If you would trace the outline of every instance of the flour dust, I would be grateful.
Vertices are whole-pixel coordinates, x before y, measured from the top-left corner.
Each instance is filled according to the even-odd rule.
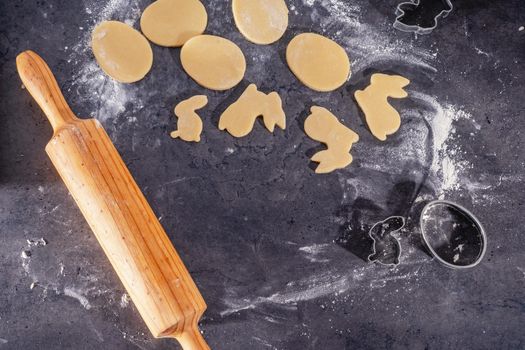
[[[31,280],[31,284],[27,287],[35,293],[39,293],[44,300],[52,293],[55,295],[61,295],[72,298],[79,302],[81,306],[87,310],[92,309],[92,304],[88,298],[104,295],[110,300],[115,298],[113,289],[103,281],[105,280],[105,274],[75,251],[64,251],[61,256],[50,256],[46,251],[49,242],[43,237],[38,238],[28,239],[26,245],[20,253],[21,265],[24,272]],[[71,264],[67,266],[64,262],[75,261],[74,265],[80,267],[76,269]],[[51,210],[50,212],[41,213],[44,215],[53,215]]]

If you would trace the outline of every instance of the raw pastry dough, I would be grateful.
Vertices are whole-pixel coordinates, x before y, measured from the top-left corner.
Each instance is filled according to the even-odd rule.
[[[207,25],[207,13],[205,8],[199,0],[158,0],[149,5],[143,12],[140,22],[141,29],[145,36],[157,45],[171,47],[177,47],[181,46],[192,37],[203,33]]]
[[[276,125],[284,130],[286,126],[286,119],[285,114],[282,108],[282,102],[279,96],[275,91],[269,94],[265,94],[257,90],[256,84],[250,84],[237,101],[228,107],[222,114],[219,121],[219,130],[226,130],[232,135],[239,138],[245,136],[250,133],[253,128],[256,118],[262,116],[266,128],[272,133]]]
[[[328,173],[334,170],[344,168],[352,162],[353,158],[349,153],[353,144],[359,140],[358,134],[340,123],[338,119],[328,110],[322,107],[312,106],[310,114],[305,121],[304,128],[307,135],[314,140],[327,144],[327,149],[314,154],[311,160],[320,163],[314,172],[318,173]]]
[[[280,39],[286,30],[288,25],[288,9],[284,0],[233,0],[232,5],[233,14],[236,25],[239,30],[247,40],[257,44],[270,44]]]
[[[203,127],[202,121],[198,114],[194,111],[202,108],[208,104],[208,98],[204,95],[197,95],[183,101],[176,105],[174,112],[178,119],[177,125],[178,129],[170,133],[171,138],[180,138],[185,141],[190,141],[199,142]]]
[[[348,56],[345,50],[335,42],[323,36],[313,33],[304,33],[298,35],[292,39],[288,45],[286,52],[286,60],[291,70],[301,82],[311,89],[322,92],[326,92],[334,90],[343,85],[349,77],[350,73],[350,64]]]
[[[399,114],[388,102],[387,97],[402,98],[409,96],[402,88],[406,86],[411,82],[407,79],[398,75],[390,75],[377,73],[372,75],[371,80],[371,84],[364,90],[357,90],[354,95],[358,104],[365,115],[366,121],[371,132],[374,136],[380,140],[385,141],[387,136],[396,132],[399,128],[401,124],[401,119]]]
[[[141,33],[124,23],[116,21],[105,21],[100,24],[93,30],[91,43],[93,52],[98,63],[104,72],[119,82],[128,83],[139,81],[148,73],[151,68],[153,60],[153,55],[151,47],[148,41]]]
[[[210,35],[202,35],[191,38],[183,46],[181,52],[181,62],[184,69],[196,82],[205,87],[214,90],[226,90],[235,86],[243,79],[246,68],[246,63],[244,55],[239,47],[231,41],[221,37]]]

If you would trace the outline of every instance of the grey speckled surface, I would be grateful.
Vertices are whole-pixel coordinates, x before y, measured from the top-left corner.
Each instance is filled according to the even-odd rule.
[[[429,36],[417,36],[392,29],[397,1],[290,0],[290,27],[284,38],[273,46],[255,46],[242,39],[233,23],[228,1],[204,0],[210,17],[208,32],[223,35],[241,45],[249,65],[242,87],[222,93],[206,91],[187,78],[180,67],[179,50],[154,47],[155,62],[151,73],[141,82],[126,87],[113,83],[98,71],[84,40],[95,23],[106,18],[135,22],[148,1],[25,1],[0,2],[0,238],[0,349],[154,349],[177,348],[175,341],[152,339],[132,304],[122,300],[124,290],[43,150],[52,133],[44,116],[21,86],[13,64],[16,54],[27,48],[40,53],[52,67],[74,111],[80,116],[94,116],[101,120],[200,287],[209,307],[200,327],[213,349],[516,349],[525,347],[525,239],[521,230],[524,196],[523,110],[525,43],[525,7],[521,1],[458,1],[453,12]],[[414,227],[422,202],[440,196],[459,201],[478,215],[488,230],[489,244],[487,258],[476,269],[452,272],[433,261],[421,248],[418,229]],[[314,93],[298,83],[282,61],[286,44],[296,33],[312,30],[332,37],[346,48],[353,62],[353,75],[346,86],[329,94]],[[403,115],[403,128],[385,144],[374,140],[367,131],[352,96],[355,89],[366,85],[371,72],[387,70],[410,77],[410,98],[393,102]],[[314,175],[307,158],[318,145],[304,136],[302,124],[312,104],[328,107],[362,137],[352,152],[356,161],[347,169],[324,176]],[[219,113],[252,81],[264,90],[280,92],[290,127],[271,136],[259,122],[248,138],[234,139],[216,128]],[[408,215],[408,227],[399,234],[403,253],[400,266],[393,269],[368,264],[363,259],[371,248],[363,233],[375,222],[393,214]],[[203,91],[211,100],[202,113],[205,127],[202,143],[190,144],[168,138],[175,124],[171,109],[180,99]],[[44,237],[49,244],[32,247],[25,241]],[[32,253],[28,259],[20,255],[26,249]]]

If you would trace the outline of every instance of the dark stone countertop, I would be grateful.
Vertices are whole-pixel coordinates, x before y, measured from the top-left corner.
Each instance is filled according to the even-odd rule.
[[[207,32],[225,36],[241,46],[249,63],[245,79],[234,91],[214,92],[199,88],[180,68],[179,50],[154,46],[154,66],[147,78],[133,85],[116,84],[100,72],[87,45],[90,31],[100,20],[117,19],[135,24],[149,2],[136,0],[32,1],[1,1],[0,6],[0,267],[0,349],[154,349],[177,348],[175,340],[153,340],[133,306],[94,237],[43,150],[52,133],[48,122],[21,84],[15,69],[15,56],[28,48],[42,55],[53,70],[73,110],[81,117],[97,117],[104,125],[196,281],[209,307],[200,325],[212,349],[514,349],[525,348],[525,240],[520,223],[524,210],[524,90],[525,30],[525,7],[521,1],[457,1],[451,14],[429,35],[419,36],[392,28],[397,1],[289,0],[290,26],[283,39],[271,46],[256,46],[244,40],[234,26],[228,1],[203,0],[210,18]],[[486,226],[489,242],[487,255],[478,267],[463,271],[450,270],[433,261],[422,247],[417,220],[422,203],[440,197],[455,200],[472,210]],[[284,61],[285,46],[294,35],[306,31],[320,32],[344,45],[352,61],[353,75],[345,86],[331,93],[315,93],[302,86],[289,71]],[[355,90],[367,85],[372,72],[393,72],[410,78],[409,98],[392,102],[404,118],[401,130],[382,144],[370,135],[352,96]],[[346,169],[322,176],[314,174],[308,158],[319,145],[306,137],[301,126],[311,105],[325,106],[361,136],[352,151],[355,161]],[[237,140],[216,128],[219,114],[253,81],[265,92],[275,90],[282,96],[288,127],[270,135],[259,122],[249,136]],[[399,235],[402,251],[400,266],[393,268],[370,264],[364,260],[371,247],[365,235],[369,226],[391,215],[407,216],[407,226]],[[202,143],[190,144],[168,137],[177,124],[171,112],[176,102],[195,93],[206,93],[211,101],[202,111],[204,130]]]

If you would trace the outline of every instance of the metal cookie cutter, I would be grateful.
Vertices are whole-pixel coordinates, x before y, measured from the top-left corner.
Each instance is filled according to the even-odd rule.
[[[402,22],[403,18],[408,14],[406,12],[408,8],[417,8],[420,4],[420,0],[413,0],[406,2],[400,3],[397,7],[395,13],[397,17],[393,25],[396,29],[406,32],[413,32],[417,34],[428,34],[432,32],[437,26],[439,19],[444,18],[453,10],[453,6],[450,0],[433,0],[436,1],[441,1],[443,9],[434,17],[433,21],[433,25],[429,27],[423,27],[419,25],[409,25]]]
[[[368,234],[373,241],[372,252],[368,257],[368,262],[377,262],[384,265],[391,265],[396,266],[400,263],[401,248],[398,239],[391,235],[401,229],[405,226],[405,221],[404,217],[398,216],[392,216],[373,225]]]
[[[458,204],[444,200],[436,200],[428,203],[423,209],[420,218],[420,227],[423,240],[432,255],[441,263],[450,268],[461,269],[473,267],[480,263],[485,254],[487,246],[487,240],[485,230],[477,218],[469,211]]]

